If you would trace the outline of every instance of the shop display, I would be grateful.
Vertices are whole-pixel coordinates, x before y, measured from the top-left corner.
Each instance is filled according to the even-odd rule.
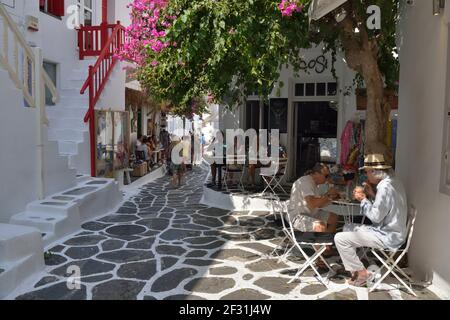
[[[128,123],[128,113],[124,112],[96,110],[95,114],[96,122],[96,176],[99,177],[114,178],[114,170],[120,170],[128,167],[129,159],[128,140],[129,142]]]

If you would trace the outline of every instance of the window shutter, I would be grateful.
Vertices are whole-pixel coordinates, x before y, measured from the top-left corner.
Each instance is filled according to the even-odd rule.
[[[56,16],[57,16],[61,17],[65,15],[65,5],[64,0],[48,0],[48,12]]]

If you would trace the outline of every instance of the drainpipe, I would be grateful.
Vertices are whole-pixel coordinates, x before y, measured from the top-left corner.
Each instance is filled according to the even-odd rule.
[[[107,23],[108,21],[108,1],[106,0],[102,0],[102,23]]]
[[[108,0],[102,0],[102,14],[101,33],[101,38],[102,48],[100,49],[103,49],[108,39],[108,26],[107,28],[108,22]]]
[[[45,102],[42,88],[41,75],[41,69],[43,64],[42,49],[35,47],[31,49],[33,49],[34,59],[35,61],[33,73],[34,79],[34,86],[33,88],[35,101],[36,113],[36,127],[37,149],[37,159],[36,163],[37,169],[37,195],[39,200],[44,199],[45,192],[44,175],[44,148],[43,133],[42,126],[45,115],[44,106]]]

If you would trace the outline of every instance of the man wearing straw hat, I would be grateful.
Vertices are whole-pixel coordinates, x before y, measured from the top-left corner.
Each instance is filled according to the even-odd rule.
[[[401,182],[394,177],[392,167],[385,162],[383,154],[371,154],[366,156],[364,166],[359,170],[365,170],[368,180],[364,187],[356,187],[353,193],[355,199],[361,202],[362,213],[373,222],[372,226],[360,225],[351,226],[342,232],[335,235],[335,241],[336,246],[346,270],[352,273],[352,278],[348,283],[355,286],[365,286],[367,282],[371,280],[371,275],[361,262],[356,253],[356,249],[360,247],[397,249],[403,244],[406,239],[407,211],[407,201],[405,191]],[[376,194],[374,191],[371,185],[376,186]],[[372,201],[368,198],[375,199]]]

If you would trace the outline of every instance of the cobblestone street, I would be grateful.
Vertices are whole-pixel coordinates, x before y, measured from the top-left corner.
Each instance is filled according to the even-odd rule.
[[[330,282],[330,289],[319,283],[310,271],[306,271],[299,281],[288,284],[301,259],[292,256],[280,263],[271,253],[281,239],[281,229],[276,223],[272,214],[265,212],[234,212],[200,205],[207,170],[197,167],[187,177],[185,185],[178,189],[171,187],[168,177],[164,177],[142,187],[139,193],[127,199],[116,213],[84,224],[83,231],[53,247],[46,256],[46,275],[35,281],[34,286],[20,292],[16,299],[143,299],[147,300],[174,299],[180,300],[203,299],[370,299],[414,299],[408,293],[399,290],[381,291],[369,294],[365,288],[356,289],[345,284],[345,278],[336,275]],[[81,268],[81,290],[68,290],[68,266],[76,265]],[[417,290],[420,299],[437,299],[436,295],[425,289]]]

